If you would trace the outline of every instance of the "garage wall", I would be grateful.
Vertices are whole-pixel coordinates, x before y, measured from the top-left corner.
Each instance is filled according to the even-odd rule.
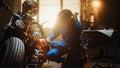
[[[0,6],[0,28],[1,28],[6,24],[9,22],[11,14],[10,16],[10,13],[2,6]],[[21,8],[20,6],[17,6],[21,4],[20,2],[22,1],[19,0],[4,0],[6,5],[7,5],[15,12],[19,11],[17,10]]]

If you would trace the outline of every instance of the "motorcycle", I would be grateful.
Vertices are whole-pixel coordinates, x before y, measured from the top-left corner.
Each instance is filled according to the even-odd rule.
[[[6,8],[10,13],[12,16],[10,22],[6,25],[0,30],[0,44],[1,42],[0,47],[0,68],[41,68],[44,62],[47,60],[45,56],[46,52],[51,48],[47,45],[49,44],[43,45],[42,46],[42,42],[38,41],[40,40],[38,39],[45,38],[43,29],[41,25],[35,21],[32,17],[36,15],[38,11],[38,6],[36,2],[32,0],[25,1],[23,4],[23,12],[14,13],[7,5],[2,2],[2,0],[1,0],[0,4]]]

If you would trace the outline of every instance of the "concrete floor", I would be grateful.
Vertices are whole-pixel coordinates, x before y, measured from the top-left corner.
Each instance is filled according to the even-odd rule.
[[[58,63],[51,61],[46,61],[46,63],[44,63],[42,68],[61,68],[62,63]],[[84,68],[92,68],[93,63],[87,63]]]
[[[61,64],[63,63],[58,63],[51,61],[46,61],[46,63],[44,63],[42,68],[61,68]]]

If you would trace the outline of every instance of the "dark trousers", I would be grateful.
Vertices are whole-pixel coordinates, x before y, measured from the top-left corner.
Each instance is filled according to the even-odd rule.
[[[68,55],[65,61],[63,62],[62,67],[63,68],[84,68],[84,64],[85,60],[83,59],[81,59],[80,52],[80,47],[72,47],[69,53],[68,54]]]
[[[52,51],[53,49],[51,51],[53,52],[50,52],[49,56],[47,58],[52,61],[56,61],[57,63],[62,62],[62,68],[84,68],[84,64],[85,60],[80,58],[82,57],[81,54],[81,46],[80,45],[76,44],[77,45],[79,46],[75,46],[71,47],[73,46],[69,47],[71,46],[67,47],[63,47],[55,48],[58,50],[59,54],[58,55],[54,55],[54,51]],[[66,58],[62,58],[61,55],[65,55],[63,54],[68,53],[68,56]],[[70,48],[70,49],[69,50],[69,48]]]

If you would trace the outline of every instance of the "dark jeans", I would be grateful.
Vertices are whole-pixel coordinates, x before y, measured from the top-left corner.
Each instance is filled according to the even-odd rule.
[[[63,68],[84,68],[84,64],[85,60],[83,59],[81,59],[80,52],[80,48],[78,47],[73,47],[70,52],[69,52],[67,57],[65,61],[63,62],[62,67]]]
[[[47,58],[52,61],[55,61],[59,63],[60,62],[62,62],[62,68],[84,68],[84,64],[85,60],[83,59],[81,59],[81,54],[80,56],[81,52],[80,54],[81,50],[81,46],[77,45],[79,46],[76,46],[70,47],[70,50],[68,52],[67,48],[61,47],[53,49],[50,51],[48,53],[49,56]],[[68,53],[68,55],[65,59],[60,56],[66,53]],[[69,47],[68,46],[68,48],[69,48]],[[53,50],[53,51],[52,52],[52,50]],[[58,52],[58,53],[57,54],[57,52]]]

